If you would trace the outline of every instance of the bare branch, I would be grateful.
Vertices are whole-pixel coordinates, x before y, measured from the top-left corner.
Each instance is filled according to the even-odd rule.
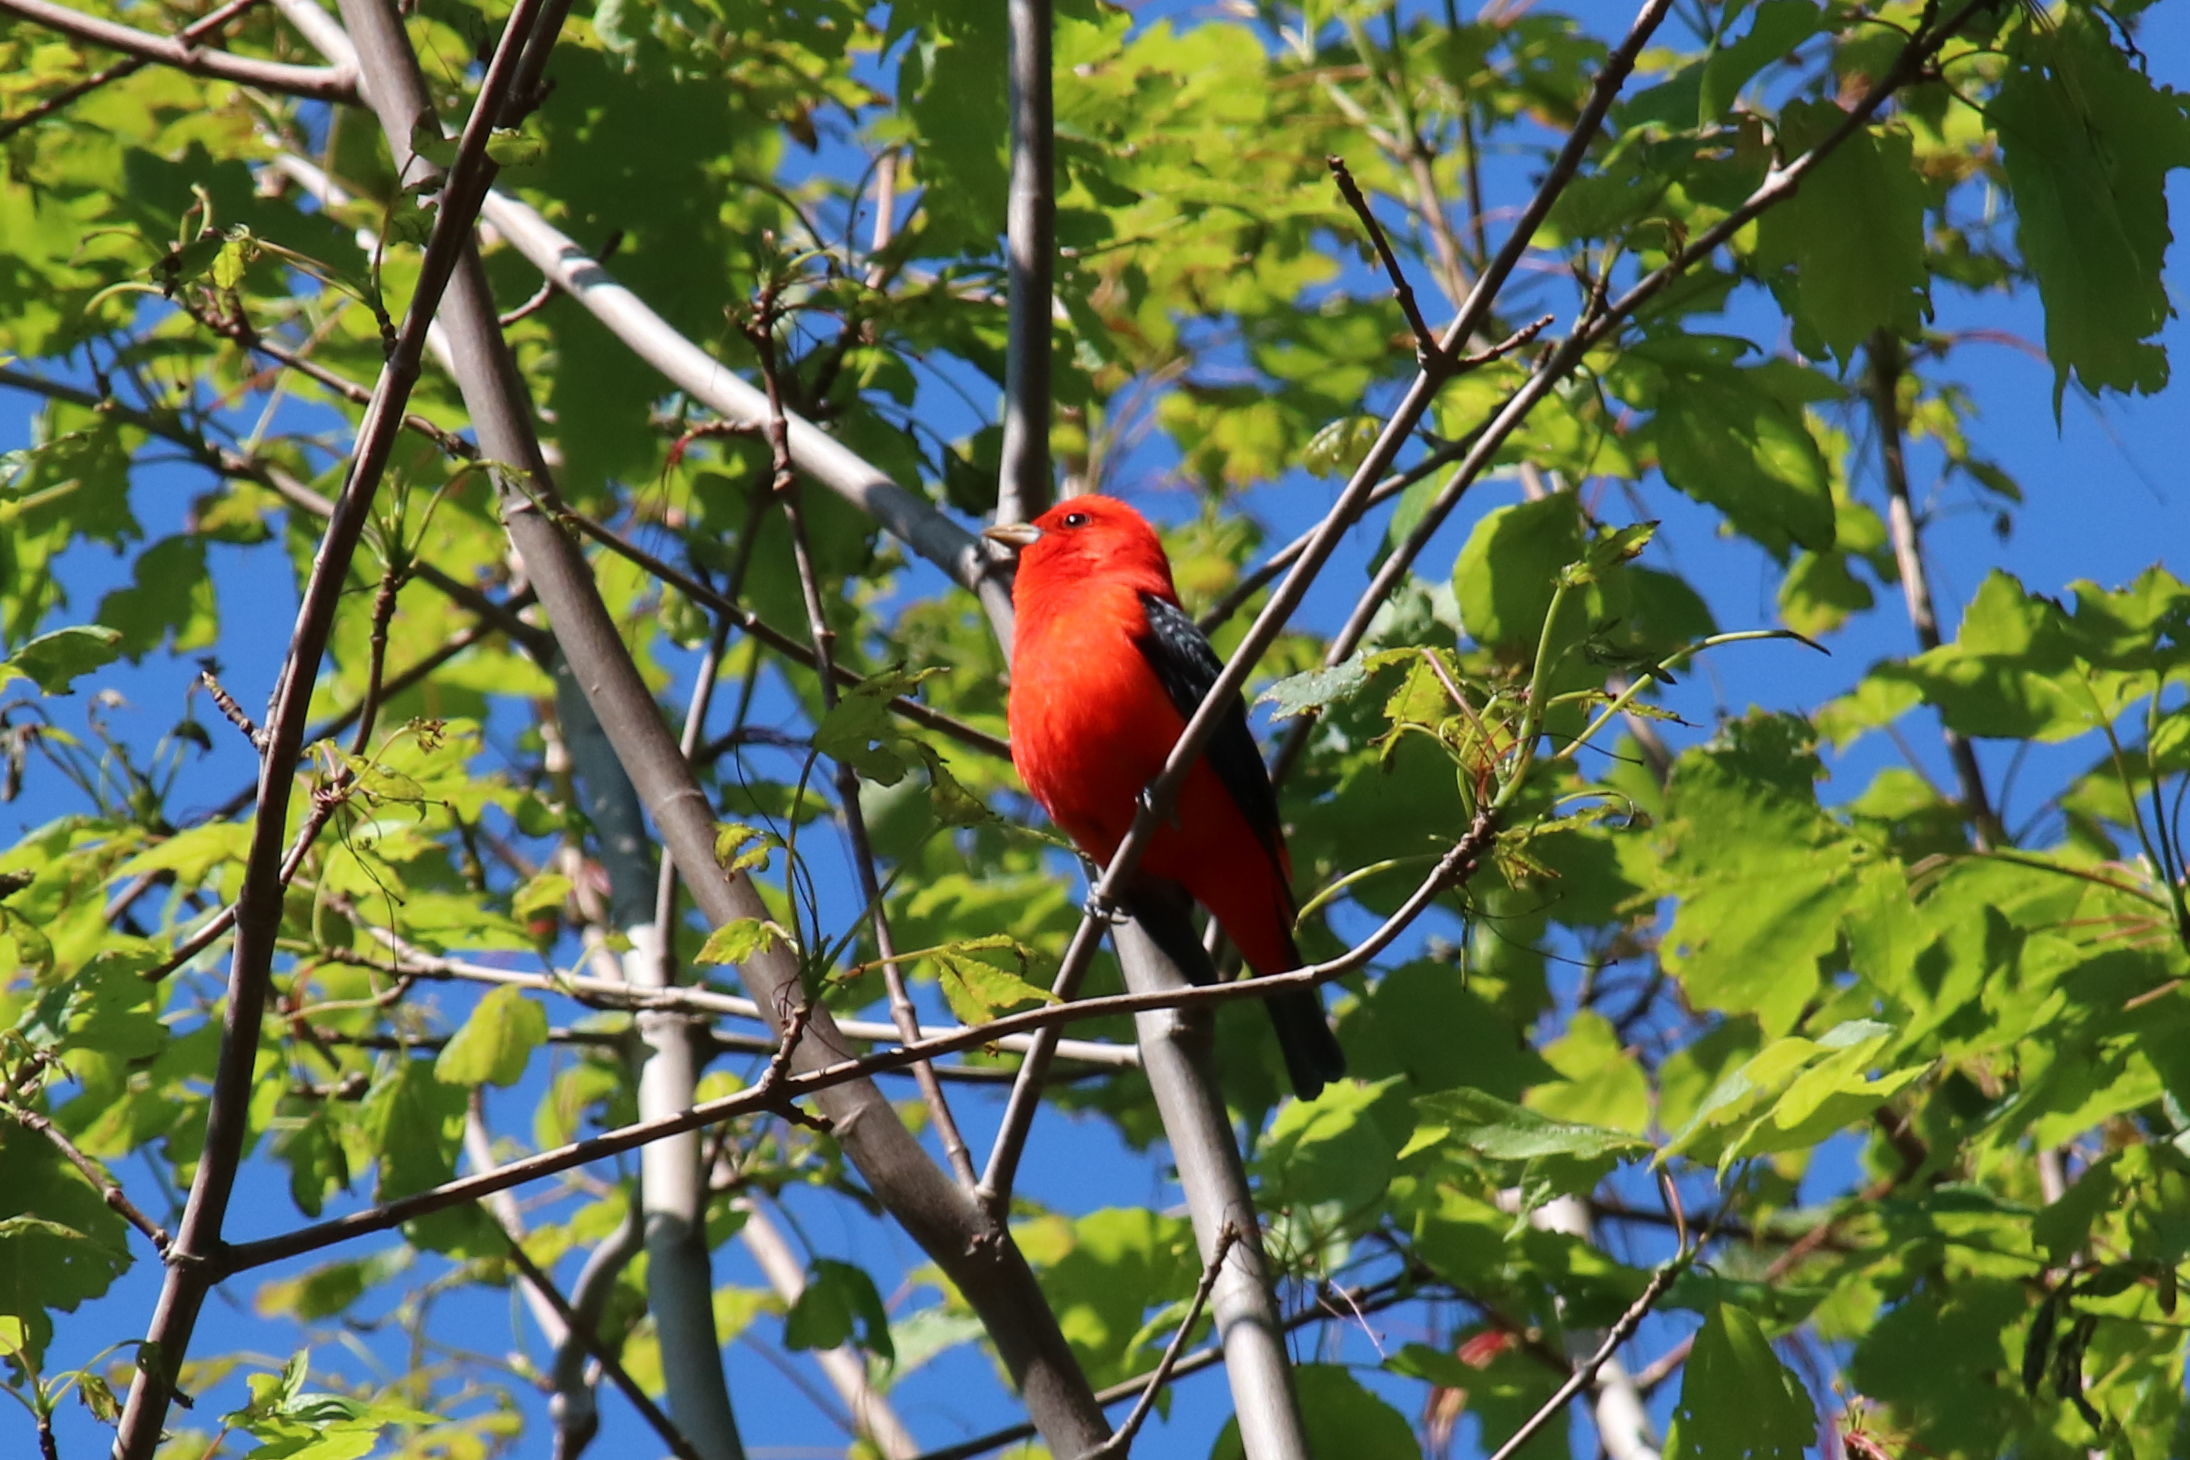
[[[1619,1347],[1625,1343],[1687,1264],[1674,1261],[1658,1268],[1643,1291],[1607,1333],[1602,1344],[1560,1386],[1548,1400],[1501,1445],[1489,1460],[1509,1460],[1555,1418],[1572,1398],[1594,1382],[1600,1369],[1613,1359]]]
[[[1051,351],[1055,249],[1054,125],[1052,89],[1052,20],[1049,0],[1006,0],[1009,41],[1010,172],[1007,211],[1008,312],[1005,402],[996,521],[1003,523],[1029,522],[1047,508],[1052,495],[1049,437],[1052,410]]]
[[[1908,614],[1919,645],[1925,651],[1939,648],[1942,638],[1922,548],[1921,533],[1908,478],[1898,392],[1906,363],[1900,340],[1883,329],[1869,341],[1866,387],[1880,445],[1882,472],[1887,490],[1889,528]],[[1990,799],[1972,742],[1953,728],[1942,726],[1942,736],[1956,774],[1964,813],[1970,818],[1975,846],[1982,853],[2001,845],[2006,838]]]
[[[660,1138],[761,1111],[782,1111],[789,1101],[839,1088],[941,1056],[1088,1019],[1257,999],[1278,991],[1313,988],[1358,970],[1390,944],[1444,891],[1473,877],[1495,836],[1496,823],[1486,812],[1370,937],[1337,958],[1301,970],[1226,983],[1088,998],[1003,1016],[987,1025],[928,1035],[918,1043],[831,1062],[802,1060],[803,1070],[659,1119],[642,1122],[503,1165],[492,1175],[463,1177],[414,1195],[266,1239],[230,1245],[219,1256],[222,1277],[323,1248],[640,1147]],[[799,1005],[819,1026],[827,1011]]]
[[[819,662],[811,647],[768,625],[749,610],[573,508],[559,503],[555,515],[598,543],[624,557],[773,650],[812,671]],[[1009,745],[962,721],[901,695],[887,701],[893,712],[972,748],[1008,760]],[[829,673],[835,683],[849,686],[860,683],[860,675],[832,663]]]
[[[1342,196],[1360,221],[1383,266],[1414,339],[1417,359],[1425,359],[1438,348],[1437,338],[1423,317],[1413,291],[1381,225],[1374,216],[1369,204],[1341,156],[1332,153],[1325,159]]]
[[[90,44],[207,78],[225,80],[271,92],[315,101],[355,103],[359,97],[353,68],[298,66],[198,48],[185,37],[163,37],[78,12],[47,0],[0,0],[0,10]]]
[[[151,63],[150,58],[139,55],[131,56],[68,86],[15,116],[0,122],[0,141],[45,117],[54,114],[91,92],[136,73]],[[221,29],[230,21],[254,8],[263,0],[229,0],[229,2],[186,26],[177,34],[176,41],[186,46]]]
[[[1186,1311],[1174,1335],[1129,1415],[1109,1440],[1090,1453],[1086,1460],[1120,1460],[1130,1453],[1131,1444],[1151,1413],[1156,1397],[1167,1384],[1180,1359],[1182,1350],[1210,1297],[1229,1254],[1240,1237],[1238,1229],[1228,1225],[1220,1232],[1216,1250],[1209,1259]]]

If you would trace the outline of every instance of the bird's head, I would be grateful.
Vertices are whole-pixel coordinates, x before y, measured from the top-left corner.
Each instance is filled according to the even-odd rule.
[[[1020,583],[1051,587],[1089,579],[1123,581],[1138,590],[1175,600],[1169,561],[1153,528],[1134,508],[1116,499],[1096,494],[1066,499],[1029,523],[992,526],[982,536],[1019,550]]]

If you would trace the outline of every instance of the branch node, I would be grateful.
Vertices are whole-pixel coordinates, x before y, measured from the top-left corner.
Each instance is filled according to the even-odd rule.
[[[268,744],[268,737],[217,680],[213,661],[201,661],[200,680],[224,717],[240,730],[255,749],[263,754]]]
[[[1392,284],[1394,293],[1414,337],[1417,363],[1424,370],[1449,370],[1455,362],[1439,345],[1437,337],[1427,323],[1384,230],[1374,215],[1366,198],[1341,157],[1331,153],[1326,159],[1340,193],[1360,221]]]

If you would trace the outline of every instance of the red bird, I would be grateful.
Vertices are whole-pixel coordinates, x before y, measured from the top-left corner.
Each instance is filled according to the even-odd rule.
[[[1132,507],[1092,494],[1067,500],[1028,524],[993,527],[984,535],[1021,549],[1015,585],[1015,653],[1008,711],[1013,762],[1031,793],[1089,858],[1107,865],[1132,823],[1141,793],[1156,776],[1222,667],[1210,643],[1179,606],[1168,559],[1153,529]],[[1154,833],[1125,907],[1197,983],[1216,977],[1193,929],[1179,887],[1210,912],[1256,973],[1273,974],[1302,966],[1292,933],[1296,912],[1276,796],[1237,696],[1178,794],[1174,816]],[[1266,1000],[1296,1094],[1307,1100],[1344,1073],[1343,1057],[1315,991],[1298,988]]]

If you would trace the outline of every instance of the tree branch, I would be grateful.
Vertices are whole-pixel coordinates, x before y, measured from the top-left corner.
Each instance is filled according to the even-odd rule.
[[[1133,1441],[1151,1413],[1155,1399],[1168,1382],[1187,1341],[1223,1271],[1228,1255],[1241,1236],[1237,1228],[1227,1226],[1222,1230],[1181,1322],[1132,1410],[1111,1438],[1089,1455],[1086,1460],[1119,1460],[1128,1455]]]
[[[1658,1268],[1639,1297],[1605,1335],[1604,1341],[1561,1385],[1558,1390],[1493,1453],[1489,1460],[1509,1460],[1544,1428],[1574,1396],[1595,1382],[1599,1370],[1612,1361],[1619,1347],[1624,1344],[1685,1267],[1686,1262],[1672,1262]]]
[[[0,121],[0,141],[62,109],[91,92],[136,73],[152,62],[147,56],[131,55],[125,59],[65,87],[14,117]],[[230,21],[254,8],[263,0],[229,0],[229,2],[186,26],[176,36],[176,41],[186,47],[223,27]]]
[[[1904,434],[1898,395],[1907,364],[1900,340],[1889,331],[1881,330],[1868,342],[1869,369],[1865,382],[1879,441],[1883,476],[1887,490],[1889,529],[1908,614],[1919,645],[1925,652],[1939,647],[1942,639],[1921,543],[1921,525],[1916,515],[1906,468]],[[1942,726],[1942,737],[1955,771],[1964,812],[1970,818],[1976,849],[1985,853],[2004,843],[2005,835],[1988,795],[1982,770],[1970,740],[1950,727]]]
[[[355,69],[340,66],[306,67],[201,49],[190,43],[188,30],[182,38],[163,37],[78,12],[47,0],[0,0],[0,10],[90,44],[206,78],[225,80],[271,92],[315,101],[356,103],[358,97]]]
[[[810,670],[818,671],[820,662],[811,647],[776,629],[737,603],[732,595],[721,594],[570,506],[558,505],[556,515],[591,539],[628,560],[776,652]],[[1009,744],[943,712],[903,696],[893,696],[887,703],[892,712],[983,753],[1009,760]],[[827,672],[834,683],[849,687],[861,683],[861,675],[832,663]]]
[[[1049,0],[1006,0],[1009,46],[1010,172],[1007,211],[1008,314],[1005,401],[996,520],[1000,523],[1029,522],[1048,507],[1052,494],[1049,436],[1052,409],[1051,347],[1055,250],[1054,124],[1052,90],[1052,20]]]
[[[1250,1187],[1216,1070],[1213,1010],[1150,1009],[1135,1018],[1138,1042],[1202,1258],[1213,1275],[1215,1322],[1246,1460],[1308,1460],[1309,1452],[1282,1333],[1282,1321]],[[1113,934],[1126,987],[1134,993],[1164,994],[1193,986],[1142,926],[1127,921]],[[1097,1454],[1123,1455],[1123,1448]]]
[[[1486,811],[1374,933],[1339,957],[1304,969],[1235,982],[1088,998],[1003,1016],[989,1024],[925,1037],[916,1045],[894,1047],[861,1057],[802,1061],[806,1068],[787,1076],[775,1070],[750,1089],[696,1105],[673,1116],[642,1122],[502,1165],[493,1175],[462,1177],[420,1193],[272,1237],[225,1247],[216,1265],[222,1277],[398,1226],[412,1219],[632,1150],[662,1138],[746,1114],[782,1109],[796,1099],[828,1092],[944,1055],[1083,1020],[1258,999],[1275,992],[1316,987],[1359,970],[1388,946],[1443,892],[1470,879],[1491,847],[1497,824]],[[817,1025],[828,1015],[818,1008],[811,1014]]]

